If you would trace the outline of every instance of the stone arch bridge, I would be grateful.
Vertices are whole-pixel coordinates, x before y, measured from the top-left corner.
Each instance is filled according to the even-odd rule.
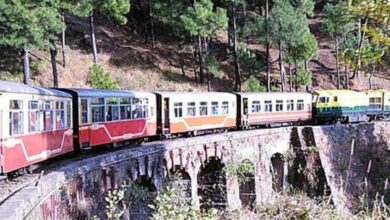
[[[251,183],[247,186],[246,192],[250,191],[251,196],[245,196],[236,175],[223,175],[224,191],[223,206],[229,209],[236,209],[249,202],[244,200],[249,198],[258,205],[271,201],[277,193],[287,187],[287,183],[303,190],[312,196],[327,190],[332,196],[334,203],[339,209],[348,210],[351,204],[345,202],[355,198],[355,183],[350,184],[350,189],[342,190],[345,173],[341,166],[349,156],[352,139],[356,144],[355,151],[362,153],[354,157],[356,166],[352,172],[357,184],[359,179],[364,179],[361,173],[369,159],[363,153],[368,147],[375,146],[370,151],[373,155],[390,157],[389,143],[390,139],[390,131],[388,123],[376,123],[374,124],[341,125],[306,127],[289,127],[240,131],[207,135],[190,138],[181,138],[147,143],[131,148],[126,148],[59,166],[42,177],[38,183],[24,188],[0,205],[0,219],[70,219],[77,215],[81,215],[87,218],[95,214],[102,204],[105,193],[111,189],[118,188],[124,180],[128,183],[140,182],[147,185],[152,192],[161,188],[165,179],[174,171],[178,170],[185,174],[188,183],[188,195],[195,204],[201,205],[206,195],[201,190],[206,179],[201,176],[208,172],[206,168],[209,163],[219,163],[214,167],[223,167],[230,163],[237,164],[244,160],[252,162],[255,171]],[[386,159],[385,166],[390,164]],[[311,172],[300,172],[306,169]],[[389,171],[384,175],[389,175]]]

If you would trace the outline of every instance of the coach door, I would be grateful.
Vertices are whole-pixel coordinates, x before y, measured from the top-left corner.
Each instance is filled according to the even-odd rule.
[[[169,112],[170,112],[169,107],[170,106],[169,103],[169,98],[164,98],[163,110],[164,112],[164,129],[163,133],[165,134],[166,133],[170,133],[170,129]]]
[[[248,98],[243,98],[243,114],[246,115],[249,113],[248,110]]]

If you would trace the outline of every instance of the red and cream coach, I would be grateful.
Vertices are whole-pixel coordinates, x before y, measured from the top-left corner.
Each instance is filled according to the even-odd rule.
[[[155,94],[146,92],[136,92],[120,90],[106,90],[84,89],[60,89],[71,94],[73,98],[74,105],[74,127],[75,145],[77,145],[82,149],[89,149],[100,145],[111,144],[128,140],[137,139],[141,139],[156,135],[156,98]]]
[[[309,120],[312,118],[312,95],[309,93],[298,93],[237,93],[240,105],[238,110],[239,114],[238,113],[240,127],[246,128],[251,126],[262,125],[268,125],[280,123],[287,123],[292,124]]]
[[[157,103],[159,115],[158,118],[158,133],[165,135],[182,133],[196,135],[198,131],[215,130],[224,130],[236,127],[236,100],[237,102],[236,95],[230,93],[214,92],[201,93],[191,92],[161,92],[157,94]]]
[[[8,82],[0,81],[0,164],[1,173],[8,173],[23,168],[59,155],[64,154],[73,150],[72,110],[71,106],[72,102],[71,96],[67,93],[56,90],[48,89]]]

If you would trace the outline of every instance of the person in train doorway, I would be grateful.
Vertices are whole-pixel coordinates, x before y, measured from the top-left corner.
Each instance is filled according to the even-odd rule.
[[[110,107],[106,107],[106,121],[111,121],[112,117],[110,116],[112,116],[111,109]]]

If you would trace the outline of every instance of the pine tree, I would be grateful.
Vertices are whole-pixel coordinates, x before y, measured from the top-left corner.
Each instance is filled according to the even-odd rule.
[[[326,5],[324,10],[325,14],[325,18],[322,24],[322,31],[329,36],[334,38],[335,44],[336,65],[337,83],[337,89],[341,89],[341,80],[339,66],[339,53],[340,40],[342,36],[347,34],[355,29],[355,24],[353,21],[353,17],[345,10],[345,6],[339,3],[335,5],[329,4]]]
[[[0,45],[5,45],[20,49],[23,55],[24,84],[30,84],[29,50],[33,48],[45,48],[49,46],[53,46],[52,43],[56,36],[63,27],[57,8],[55,7],[59,2],[55,0],[41,1],[30,1],[27,5],[27,1],[19,0],[13,1],[0,1]]]

